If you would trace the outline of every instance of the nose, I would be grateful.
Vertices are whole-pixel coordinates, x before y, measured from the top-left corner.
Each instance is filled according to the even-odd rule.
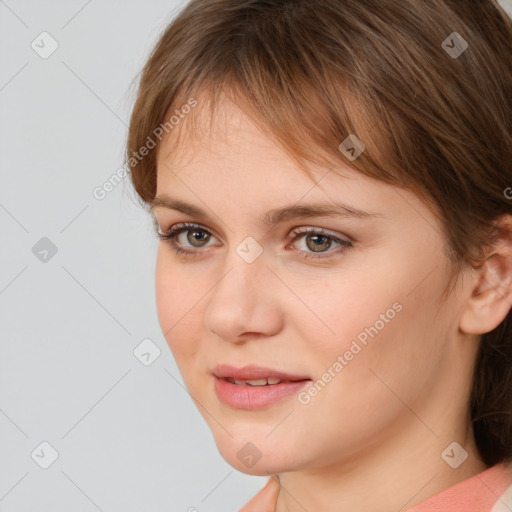
[[[246,263],[235,254],[224,267],[224,271],[211,292],[207,297],[208,302],[204,313],[204,321],[207,329],[226,341],[239,343],[255,337],[268,336],[278,333],[282,327],[282,311],[279,305],[278,297],[275,292],[279,282],[275,276],[267,267],[262,256],[252,263]]]

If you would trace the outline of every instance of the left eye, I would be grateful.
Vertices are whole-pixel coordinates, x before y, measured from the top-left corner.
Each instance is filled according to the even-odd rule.
[[[329,251],[333,244],[337,244],[337,246],[346,248],[351,246],[352,244],[349,240],[341,238],[332,234],[328,234],[321,228],[299,228],[293,231],[296,236],[291,240],[294,242],[298,240],[302,242],[301,246],[306,248],[306,253],[311,250],[310,254],[305,254],[304,257],[311,257],[311,253],[329,253],[328,256],[337,251]]]
[[[193,255],[197,255],[202,252],[198,249],[208,246],[208,242],[214,237],[210,231],[201,225],[190,223],[182,223],[173,226],[164,233],[157,231],[158,237],[163,240],[168,240],[177,253],[183,253]],[[333,253],[337,253],[340,251],[328,251],[334,243],[343,250],[353,245],[350,241],[331,234],[326,233],[322,228],[309,228],[298,228],[291,232],[296,236],[289,237],[290,242],[303,241],[302,248],[298,250],[303,253],[303,257],[308,258],[314,257],[321,258],[320,254],[325,253],[329,256]],[[186,235],[180,242],[179,239],[182,234]]]

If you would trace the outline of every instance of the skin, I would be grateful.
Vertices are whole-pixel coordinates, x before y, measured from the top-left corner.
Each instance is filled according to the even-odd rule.
[[[405,510],[456,483],[487,469],[477,453],[467,409],[479,335],[502,322],[510,308],[510,279],[498,295],[491,278],[509,276],[512,257],[503,249],[503,257],[478,271],[467,269],[444,304],[440,301],[450,276],[440,226],[430,210],[415,194],[363,176],[344,164],[343,156],[330,173],[322,166],[311,166],[316,184],[278,146],[229,100],[224,98],[210,133],[206,114],[200,114],[200,130],[174,150],[164,139],[157,158],[157,196],[167,194],[209,211],[207,220],[162,207],[153,210],[161,232],[180,222],[197,222],[212,234],[196,247],[190,231],[180,234],[177,241],[202,256],[177,255],[167,239],[159,242],[156,270],[156,299],[160,324],[187,388],[213,434],[218,449],[227,462],[241,472],[254,475],[279,474],[282,488],[277,499],[276,512],[359,510],[388,512]],[[353,359],[306,405],[293,396],[256,411],[234,409],[221,402],[215,393],[211,368],[219,362],[240,366],[251,363],[319,379],[365,328],[371,326],[397,302],[403,307]],[[326,216],[284,221],[272,229],[257,222],[266,211],[286,205],[335,200],[379,214],[377,218],[359,219]],[[349,248],[321,241],[323,253],[316,252],[303,233],[294,240],[288,238],[295,227],[325,228],[329,233],[352,242]],[[258,241],[264,251],[253,263],[246,263],[234,249],[249,235]],[[440,456],[454,440],[468,452],[468,459],[454,470]],[[250,441],[263,455],[250,469],[236,455]],[[305,259],[305,254],[330,257]]]

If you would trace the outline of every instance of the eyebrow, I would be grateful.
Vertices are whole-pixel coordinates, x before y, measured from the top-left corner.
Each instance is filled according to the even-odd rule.
[[[279,223],[291,220],[296,219],[320,216],[326,216],[363,219],[370,218],[384,217],[381,213],[364,210],[339,202],[318,202],[309,204],[294,204],[275,209],[270,210],[260,219],[263,225],[273,226]],[[157,208],[172,209],[188,215],[203,219],[208,219],[208,215],[205,210],[180,200],[171,197],[166,194],[162,194],[155,197],[149,204],[149,208],[152,213]]]

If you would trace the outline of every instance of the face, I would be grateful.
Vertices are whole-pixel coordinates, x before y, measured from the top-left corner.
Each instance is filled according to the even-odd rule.
[[[355,460],[389,441],[404,435],[404,429],[426,429],[422,422],[436,422],[432,403],[445,410],[450,372],[445,359],[452,357],[457,341],[457,320],[461,306],[454,292],[440,309],[439,304],[449,276],[441,230],[431,211],[416,195],[361,175],[344,164],[342,154],[334,170],[311,166],[313,181],[278,146],[233,104],[225,100],[209,135],[205,117],[203,130],[176,151],[166,150],[165,140],[158,154],[157,197],[190,205],[188,210],[162,202],[153,209],[160,233],[179,228],[174,238],[159,240],[156,271],[156,294],[159,322],[187,387],[214,436],[219,451],[232,466],[245,473],[263,475]],[[247,379],[281,374],[281,383],[260,386],[228,382],[218,365],[228,365],[238,370],[253,366],[265,368],[260,373],[244,374]],[[334,213],[290,209],[299,205],[311,207],[319,205],[341,208]]]

